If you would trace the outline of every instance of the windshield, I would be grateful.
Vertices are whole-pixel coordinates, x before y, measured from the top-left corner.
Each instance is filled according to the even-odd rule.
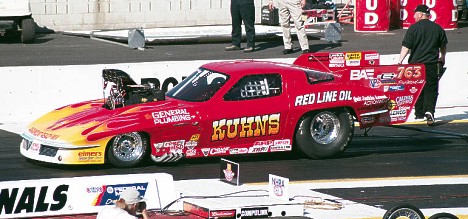
[[[178,99],[189,101],[200,102],[208,100],[221,88],[228,79],[227,75],[202,68],[200,68],[192,74],[177,85],[169,91],[168,91],[166,95],[173,98]]]

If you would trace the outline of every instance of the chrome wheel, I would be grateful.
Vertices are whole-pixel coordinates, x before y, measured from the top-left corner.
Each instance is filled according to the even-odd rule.
[[[109,154],[109,160],[115,165],[121,167],[128,167],[136,165],[142,161],[146,153],[148,145],[147,140],[144,136],[137,132],[130,132],[132,133],[127,133],[116,136],[113,140],[108,150]]]
[[[329,144],[333,142],[337,139],[339,133],[340,127],[340,122],[337,116],[333,113],[325,111],[326,112],[321,112],[314,117],[311,123],[310,128],[310,132],[312,137],[317,143],[324,144]]]

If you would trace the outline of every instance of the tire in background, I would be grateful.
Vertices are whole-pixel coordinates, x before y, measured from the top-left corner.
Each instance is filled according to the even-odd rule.
[[[384,215],[382,219],[401,219],[405,218],[412,219],[425,219],[425,217],[421,211],[420,210],[420,209],[413,205],[405,203],[401,204],[398,204],[389,209]],[[409,218],[408,215],[412,215]]]
[[[34,41],[35,35],[35,30],[34,21],[32,18],[28,18],[23,20],[22,19],[22,24],[21,39],[22,43],[31,43]]]
[[[443,212],[444,213],[439,213],[435,214],[428,218],[431,219],[459,219],[458,217],[452,214]]]

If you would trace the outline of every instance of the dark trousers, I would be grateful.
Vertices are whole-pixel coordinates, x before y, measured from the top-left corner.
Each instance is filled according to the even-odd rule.
[[[438,74],[438,69],[437,62],[433,64],[425,64],[426,74],[426,82],[420,95],[416,103],[415,108],[415,114],[418,116],[424,116],[425,112],[430,112],[434,114],[437,100],[438,96],[438,90],[439,86],[438,81],[439,81]]]
[[[242,35],[242,30],[241,25],[243,21],[246,33],[247,41],[247,47],[255,47],[255,31],[254,27],[255,17],[255,9],[253,0],[231,0],[231,6],[232,30],[231,34],[232,36],[232,45],[240,47]]]

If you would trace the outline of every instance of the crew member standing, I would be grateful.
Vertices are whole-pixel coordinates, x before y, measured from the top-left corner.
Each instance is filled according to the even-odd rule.
[[[446,49],[448,41],[444,29],[437,24],[429,20],[430,14],[430,10],[428,6],[424,5],[418,5],[414,12],[415,23],[410,26],[407,31],[402,42],[402,46],[399,59],[398,64],[402,63],[408,53],[411,53],[408,59],[408,63],[422,63],[425,65],[426,73],[426,83],[415,105],[415,112],[416,120],[426,117],[428,125],[433,125],[435,109],[438,96],[439,79],[438,72],[439,70],[438,63],[442,65],[445,63]]]
[[[302,18],[302,9],[306,4],[306,0],[278,0],[279,18],[283,33],[284,51],[283,49],[282,54],[288,54],[293,52],[291,34],[290,18],[292,19],[297,30],[297,36],[303,53],[309,53],[309,45],[307,36],[306,32]],[[269,10],[273,10],[275,8],[274,5],[273,0],[269,0]]]
[[[254,0],[231,0],[231,4],[230,9],[232,21],[232,30],[231,34],[232,38],[232,44],[224,49],[227,51],[232,51],[239,50],[241,49],[242,27],[241,29],[242,22],[244,23],[247,41],[247,47],[243,49],[246,53],[255,51],[255,29],[254,25],[255,21],[255,13]]]

